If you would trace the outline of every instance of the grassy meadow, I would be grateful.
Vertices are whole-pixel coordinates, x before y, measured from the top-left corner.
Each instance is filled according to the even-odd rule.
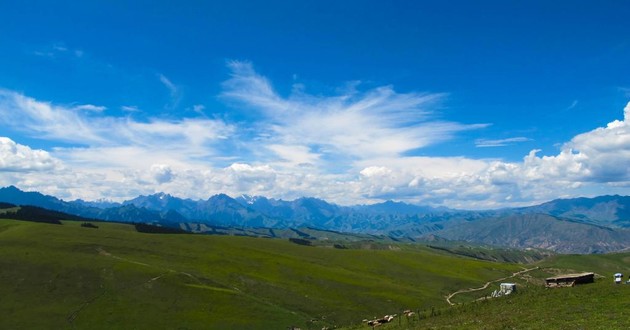
[[[475,260],[416,245],[388,245],[375,249],[340,249],[297,245],[283,239],[177,234],[148,234],[136,232],[131,225],[112,223],[96,223],[99,228],[80,227],[81,222],[66,221],[58,225],[0,219],[0,329],[109,329],[113,328],[230,329],[286,329],[289,325],[307,329],[320,329],[325,326],[361,324],[361,320],[406,309],[425,309],[447,307],[444,296],[462,287],[474,286],[494,278],[502,277],[521,269],[520,265]]]
[[[433,311],[423,310],[411,317],[401,317],[388,324],[382,325],[379,329],[388,330],[411,329],[573,329],[630,329],[630,285],[618,285],[613,283],[613,273],[623,272],[626,280],[630,269],[630,252],[602,255],[558,255],[532,265],[540,268],[509,280],[517,283],[517,292],[507,296],[490,299],[482,299],[498,287],[498,283],[486,289],[459,295],[451,301],[459,303],[455,307],[437,309]],[[544,278],[562,273],[582,272],[591,271],[596,273],[595,283],[565,288],[544,288]],[[365,324],[360,326],[351,326],[346,329],[372,329]]]
[[[348,244],[351,248],[340,249],[325,245],[306,246],[293,243],[288,240],[220,235],[152,234],[135,232],[133,225],[95,222],[98,228],[81,227],[81,222],[65,221],[60,225],[0,219],[0,329],[285,329],[292,326],[308,329],[343,327],[351,329],[371,329],[361,320],[399,313],[407,308],[417,312],[413,318],[399,317],[381,329],[625,329],[630,323],[628,304],[630,285],[613,285],[611,275],[618,271],[626,273],[630,270],[630,254],[588,255],[557,255],[529,265],[479,260],[416,244],[396,244],[388,242],[371,242]],[[598,273],[596,283],[565,289],[544,289],[543,279],[555,273],[590,271]],[[446,303],[445,296],[460,289],[481,287],[487,282],[510,276],[514,272],[533,267],[539,268],[506,280],[518,284],[518,293],[505,297],[487,300],[482,299],[498,287],[499,281],[491,283],[486,289],[462,293],[452,297],[453,308]],[[497,250],[497,257],[506,251]]]
[[[391,323],[383,325],[379,329],[387,330],[414,329],[530,329],[628,329],[630,325],[630,315],[628,308],[630,285],[614,285],[612,281],[600,279],[593,284],[582,285],[571,288],[546,289],[542,287],[532,287],[505,297],[466,303],[450,308],[437,310],[432,315],[430,311],[423,311],[418,315],[397,318]],[[348,329],[372,329],[366,325],[349,327]]]

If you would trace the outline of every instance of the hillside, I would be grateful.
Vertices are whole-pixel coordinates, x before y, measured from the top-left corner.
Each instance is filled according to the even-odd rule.
[[[476,292],[466,299],[460,299],[457,306],[432,310],[421,310],[411,317],[401,317],[388,324],[383,325],[379,329],[395,330],[410,329],[543,329],[627,329],[630,325],[630,315],[627,311],[627,298],[630,293],[630,285],[615,285],[612,280],[612,274],[621,271],[626,274],[630,268],[630,253],[601,255],[558,255],[536,264],[541,269],[510,281],[517,282],[517,291],[511,295],[498,298],[474,301],[489,294],[493,290],[497,288],[497,284],[482,292]],[[567,288],[547,289],[542,286],[542,278],[562,272],[578,272],[589,271],[597,273],[595,283]],[[366,325],[346,327],[345,329],[372,329]]]
[[[523,249],[532,247],[551,250],[562,253],[603,253],[623,250],[630,248],[630,231],[615,229],[576,222],[543,214],[525,214],[483,219],[454,226],[439,232],[439,236],[453,240],[458,240]]]
[[[29,205],[19,206],[7,203],[0,203],[0,218],[46,223],[55,224],[61,224],[61,220],[88,221],[93,220],[61,212],[49,210],[44,208]]]
[[[0,306],[4,315],[0,320],[0,328],[174,328],[285,328],[293,324],[304,328],[356,323],[365,317],[403,308],[426,308],[446,305],[442,297],[453,289],[472,285],[510,273],[519,267],[514,265],[475,260],[420,246],[385,245],[385,249],[339,249],[298,245],[285,240],[227,236],[142,234],[125,224],[99,223],[99,228],[81,228],[79,222],[64,222],[61,226],[0,219]]]
[[[600,225],[626,228],[630,227],[630,196],[616,196],[601,196],[593,198],[557,199],[540,205],[519,209],[515,209],[516,212],[535,213],[541,213]]]
[[[611,290],[610,274],[630,269],[630,254],[571,256],[555,256],[528,266],[541,268],[513,279],[520,287],[518,294],[484,303],[471,302],[492,290],[459,296],[453,302],[466,304],[449,308],[444,298],[447,294],[466,288],[480,287],[485,282],[503,278],[524,268],[518,265],[476,260],[437,249],[413,245],[381,244],[379,248],[357,245],[342,249],[295,244],[287,240],[229,236],[142,234],[127,224],[99,223],[98,228],[82,228],[80,222],[66,221],[59,225],[0,219],[0,307],[3,311],[0,328],[76,328],[81,329],[148,328],[282,329],[292,325],[307,329],[353,325],[352,329],[367,329],[361,320],[379,315],[392,314],[408,309],[418,311],[421,318],[398,318],[403,328],[477,328],[497,329],[527,324],[535,328],[562,328],[557,324],[586,325],[613,328],[628,320],[619,302],[626,294]],[[540,279],[556,272],[595,271],[608,279],[570,291],[540,289]],[[580,308],[583,318],[568,312]],[[395,321],[383,329],[396,329]],[[626,292],[630,286],[616,286]],[[590,301],[581,308],[581,301]]]

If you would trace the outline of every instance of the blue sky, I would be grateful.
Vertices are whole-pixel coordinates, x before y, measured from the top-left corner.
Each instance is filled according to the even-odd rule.
[[[24,1],[17,3],[0,2],[0,185],[13,184],[26,190],[37,190],[67,199],[121,199],[163,191],[182,197],[205,198],[217,193],[262,195],[287,199],[310,195],[342,204],[371,203],[392,199],[415,203],[467,208],[481,208],[526,205],[561,197],[624,194],[629,192],[630,128],[626,127],[626,105],[630,99],[630,5],[622,1],[283,1],[248,2],[238,1],[139,1],[132,5],[124,1]]]

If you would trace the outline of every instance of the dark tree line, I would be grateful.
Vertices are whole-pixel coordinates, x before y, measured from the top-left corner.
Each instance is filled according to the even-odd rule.
[[[166,234],[183,234],[188,232],[178,228],[165,227],[154,225],[142,223],[135,223],[134,225],[137,232],[147,233]]]

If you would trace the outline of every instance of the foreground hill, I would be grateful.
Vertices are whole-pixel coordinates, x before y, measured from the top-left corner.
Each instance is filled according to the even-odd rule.
[[[630,253],[601,255],[559,255],[535,264],[541,268],[509,281],[517,283],[517,291],[511,295],[492,299],[475,300],[489,295],[497,286],[491,286],[488,290],[471,292],[469,297],[460,297],[457,306],[433,310],[421,310],[411,317],[402,317],[380,327],[379,329],[395,330],[410,329],[485,329],[489,330],[500,329],[628,329],[630,325],[630,315],[627,310],[628,295],[630,295],[630,285],[618,285],[613,283],[613,274],[622,271],[625,275],[630,267]],[[542,284],[542,278],[562,272],[580,272],[587,271],[597,273],[595,283],[566,288],[546,289]],[[363,324],[344,329],[371,329]]]
[[[447,306],[442,296],[454,290],[506,275],[521,268],[516,265],[475,260],[416,245],[386,245],[380,249],[339,249],[298,245],[287,240],[226,236],[145,234],[136,232],[133,226],[113,223],[99,223],[97,228],[80,227],[80,222],[66,222],[56,225],[0,219],[0,306],[3,316],[0,320],[0,328],[17,329],[27,328],[54,329],[75,327],[80,329],[149,328],[283,329],[292,325],[309,328],[355,323],[367,317],[407,308],[429,308],[433,306]]]
[[[524,269],[520,265],[481,261],[451,254],[442,250],[413,245],[385,244],[374,250],[374,241],[365,247],[339,249],[295,244],[287,240],[228,236],[142,234],[127,224],[99,223],[97,228],[80,226],[80,222],[65,221],[60,225],[0,219],[0,307],[2,311],[0,329],[53,329],[66,328],[89,329],[131,328],[140,329],[168,328],[209,329],[284,329],[293,325],[304,329],[354,325],[354,329],[369,329],[361,320],[410,309],[418,312],[416,318],[399,318],[385,329],[397,326],[397,322],[404,328],[468,328],[472,329],[537,328],[594,328],[621,329],[629,320],[623,303],[630,286],[615,286],[619,291],[612,291],[610,274],[630,269],[630,254],[573,256],[558,256],[525,267],[533,270],[513,278],[509,276]],[[450,308],[443,297],[464,288],[474,288],[505,277],[520,284],[518,294],[484,303],[472,303],[478,296],[458,296],[453,302],[466,304]],[[593,271],[606,277],[589,286],[570,291],[540,289],[540,280],[553,272]]]

